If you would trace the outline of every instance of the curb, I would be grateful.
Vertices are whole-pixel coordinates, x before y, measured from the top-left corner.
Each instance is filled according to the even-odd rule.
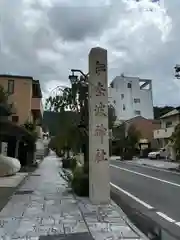
[[[175,168],[169,168],[167,169],[154,166],[153,166],[149,164],[145,164],[147,163],[142,164],[131,162],[127,162],[119,161],[117,162],[122,162],[127,164],[129,165],[141,167],[144,167],[156,170],[172,173],[178,175],[180,175],[180,170]]]

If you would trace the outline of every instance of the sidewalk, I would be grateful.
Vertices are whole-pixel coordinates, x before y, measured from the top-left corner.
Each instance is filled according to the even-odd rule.
[[[22,173],[18,172],[15,176],[4,177],[0,177],[0,212],[7,203],[10,198],[16,190],[18,188],[19,184],[23,182],[23,181],[27,175],[27,173]]]
[[[168,170],[174,170],[178,168],[179,164],[180,163],[173,162],[169,162],[165,160],[158,160],[142,159],[135,159],[131,161],[126,161],[129,163],[149,166],[158,168]]]
[[[25,182],[16,192],[8,203],[0,213],[0,239],[8,240],[13,239],[51,240],[55,239],[66,240],[89,240],[93,239],[97,240],[140,239],[146,239],[127,219],[127,218],[122,211],[113,201],[111,205],[101,206],[92,206],[87,198],[75,198],[73,194],[68,190],[66,182],[61,178],[59,173],[60,169],[60,164],[58,160],[55,156],[50,156],[45,158],[37,170],[28,177]]]

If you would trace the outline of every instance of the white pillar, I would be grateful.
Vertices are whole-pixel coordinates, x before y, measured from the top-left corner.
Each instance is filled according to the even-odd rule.
[[[108,92],[107,69],[107,50],[100,48],[92,48],[89,54],[89,183],[90,199],[92,203],[97,204],[106,204],[110,202],[110,184],[109,161],[109,143],[108,120]]]

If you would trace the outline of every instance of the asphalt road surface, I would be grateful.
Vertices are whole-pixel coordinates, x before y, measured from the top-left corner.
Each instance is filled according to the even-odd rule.
[[[121,198],[125,202],[134,209],[136,209],[143,214],[157,223],[162,228],[164,235],[162,236],[162,240],[169,240],[180,239],[180,174],[173,173],[156,169],[147,168],[143,166],[138,166],[123,162],[117,161],[111,161],[110,165],[111,177],[111,186],[112,190],[116,192]]]

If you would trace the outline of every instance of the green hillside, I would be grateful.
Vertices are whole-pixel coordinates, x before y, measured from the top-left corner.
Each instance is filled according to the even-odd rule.
[[[78,121],[78,117],[76,113],[74,112],[68,111],[61,113],[54,112],[50,111],[44,111],[43,120],[43,129],[45,129],[47,128],[51,136],[55,136],[59,130],[60,131],[67,123],[67,122],[71,121],[73,122]]]

